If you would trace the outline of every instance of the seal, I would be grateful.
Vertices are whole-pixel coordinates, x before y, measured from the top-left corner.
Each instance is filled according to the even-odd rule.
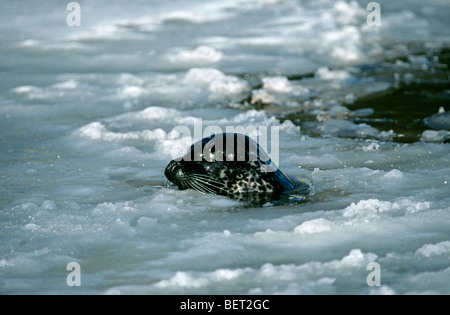
[[[296,183],[285,175],[274,163],[256,141],[243,134],[232,133],[214,134],[193,144],[187,154],[180,158],[171,161],[165,169],[165,177],[181,190],[192,189],[205,194],[212,194],[226,196],[236,200],[262,204],[279,199],[284,195],[294,189]]]

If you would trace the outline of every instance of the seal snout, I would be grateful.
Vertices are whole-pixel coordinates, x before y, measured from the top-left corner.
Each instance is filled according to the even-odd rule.
[[[171,181],[176,178],[176,176],[178,169],[181,169],[181,166],[178,164],[180,163],[173,160],[172,160],[166,168],[165,171],[165,176]]]
[[[184,178],[185,174],[182,167],[181,163],[176,161],[172,160],[166,168],[165,171],[165,175],[168,180],[176,185],[180,187],[181,185],[181,180]]]

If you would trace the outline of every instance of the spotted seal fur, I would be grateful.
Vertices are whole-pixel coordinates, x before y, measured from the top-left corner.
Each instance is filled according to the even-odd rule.
[[[263,203],[279,199],[288,192],[294,190],[295,182],[285,175],[273,162],[256,141],[245,135],[234,133],[224,133],[207,137],[192,145],[188,153],[184,156],[170,162],[165,171],[165,175],[169,181],[176,185],[180,190],[191,189],[207,194],[213,194],[227,196],[236,200],[250,201],[254,203]]]

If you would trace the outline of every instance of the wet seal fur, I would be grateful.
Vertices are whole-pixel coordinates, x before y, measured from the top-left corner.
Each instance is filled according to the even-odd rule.
[[[299,183],[294,181],[285,175],[273,162],[257,142],[245,135],[233,133],[224,133],[207,137],[192,145],[189,152],[184,156],[170,162],[165,171],[166,178],[181,190],[192,189],[205,194],[212,194],[226,196],[239,201],[248,201],[254,204],[262,204],[280,199],[288,193],[299,187]]]

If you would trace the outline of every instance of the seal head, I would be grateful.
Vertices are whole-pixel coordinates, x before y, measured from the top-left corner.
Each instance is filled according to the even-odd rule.
[[[213,194],[227,196],[237,200],[249,201],[259,203],[263,203],[279,199],[284,194],[292,190],[295,186],[294,182],[281,172],[257,142],[245,135],[234,133],[224,133],[207,137],[192,145],[189,152],[184,156],[169,163],[165,170],[165,175],[169,181],[176,185],[180,190],[191,189],[207,194]]]

